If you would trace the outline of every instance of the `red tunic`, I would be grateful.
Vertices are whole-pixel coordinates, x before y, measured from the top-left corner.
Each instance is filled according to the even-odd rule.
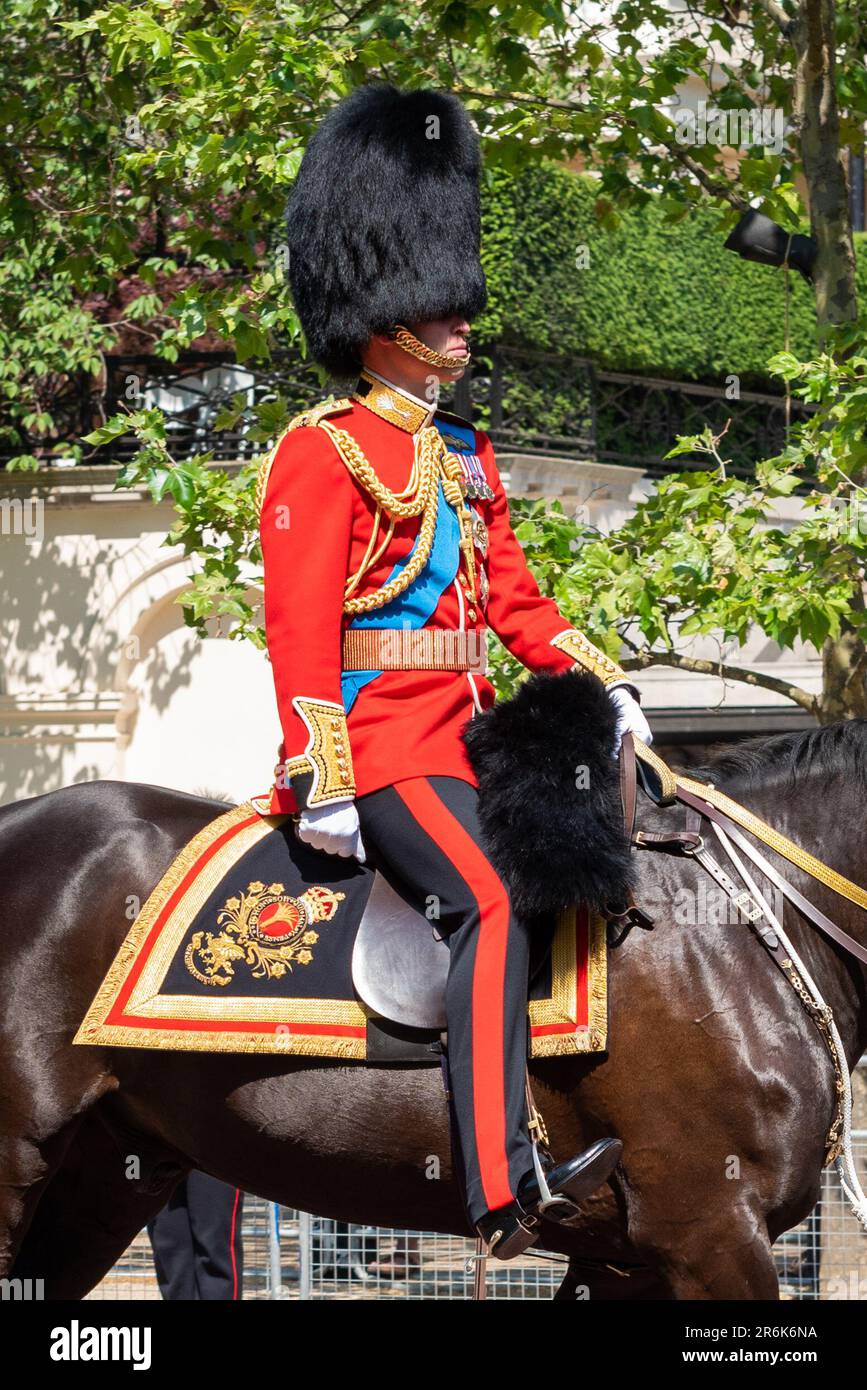
[[[288,432],[276,449],[260,519],[265,572],[266,631],[287,762],[305,754],[311,730],[292,701],[298,697],[341,705],[341,635],[350,620],[342,612],[345,582],[361,564],[370,539],[376,503],[351,474],[324,430],[307,424]],[[386,670],[360,690],[348,715],[347,725],[356,794],[365,794],[410,777],[446,774],[475,783],[460,735],[468,719],[493,703],[496,692],[486,677],[462,671]],[[553,638],[573,629],[552,600],[542,596],[510,524],[508,504],[488,436],[476,431],[475,448],[494,498],[472,502],[488,526],[489,544],[485,560],[476,550],[476,561],[486,568],[490,596],[472,620],[458,579],[447,586],[426,626],[448,629],[492,629],[520,662],[534,671],[567,669],[576,663],[574,656],[551,645]],[[386,420],[359,401],[332,420],[355,439],[382,482],[397,494],[408,485],[414,454],[413,433]],[[389,544],[356,591],[360,596],[381,589],[397,562],[408,554],[419,528],[418,516],[397,522]],[[294,794],[287,789],[272,792],[272,810],[295,810]]]

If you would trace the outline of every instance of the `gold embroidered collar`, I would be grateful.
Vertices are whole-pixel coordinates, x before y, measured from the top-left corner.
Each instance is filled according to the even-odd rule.
[[[431,423],[436,410],[436,404],[430,405],[365,368],[359,379],[353,398],[384,420],[413,435]]]

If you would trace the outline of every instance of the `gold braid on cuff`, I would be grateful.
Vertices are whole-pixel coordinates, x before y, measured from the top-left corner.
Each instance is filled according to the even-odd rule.
[[[307,806],[314,806],[353,797],[356,791],[345,712],[342,706],[335,702],[296,697],[291,702],[309,730],[309,740],[303,756],[308,768],[313,772],[313,782],[307,798]],[[291,763],[295,764],[299,761],[293,758]]]
[[[559,634],[551,640],[551,645],[569,655],[580,665],[596,674],[606,686],[628,678],[626,672],[603,652],[596,647],[578,630],[570,629]]]

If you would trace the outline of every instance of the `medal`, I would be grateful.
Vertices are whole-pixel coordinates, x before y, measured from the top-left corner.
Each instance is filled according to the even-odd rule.
[[[475,500],[492,500],[494,496],[493,491],[487,481],[481,461],[476,454],[460,453],[458,455],[462,467],[467,488],[467,496]]]

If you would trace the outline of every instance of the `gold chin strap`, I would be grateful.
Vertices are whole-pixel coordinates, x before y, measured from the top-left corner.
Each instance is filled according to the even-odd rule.
[[[471,360],[471,356],[468,352],[465,356],[450,356],[441,353],[425,345],[403,325],[395,324],[388,335],[399,347],[417,359],[435,368],[453,370],[467,366]]]

